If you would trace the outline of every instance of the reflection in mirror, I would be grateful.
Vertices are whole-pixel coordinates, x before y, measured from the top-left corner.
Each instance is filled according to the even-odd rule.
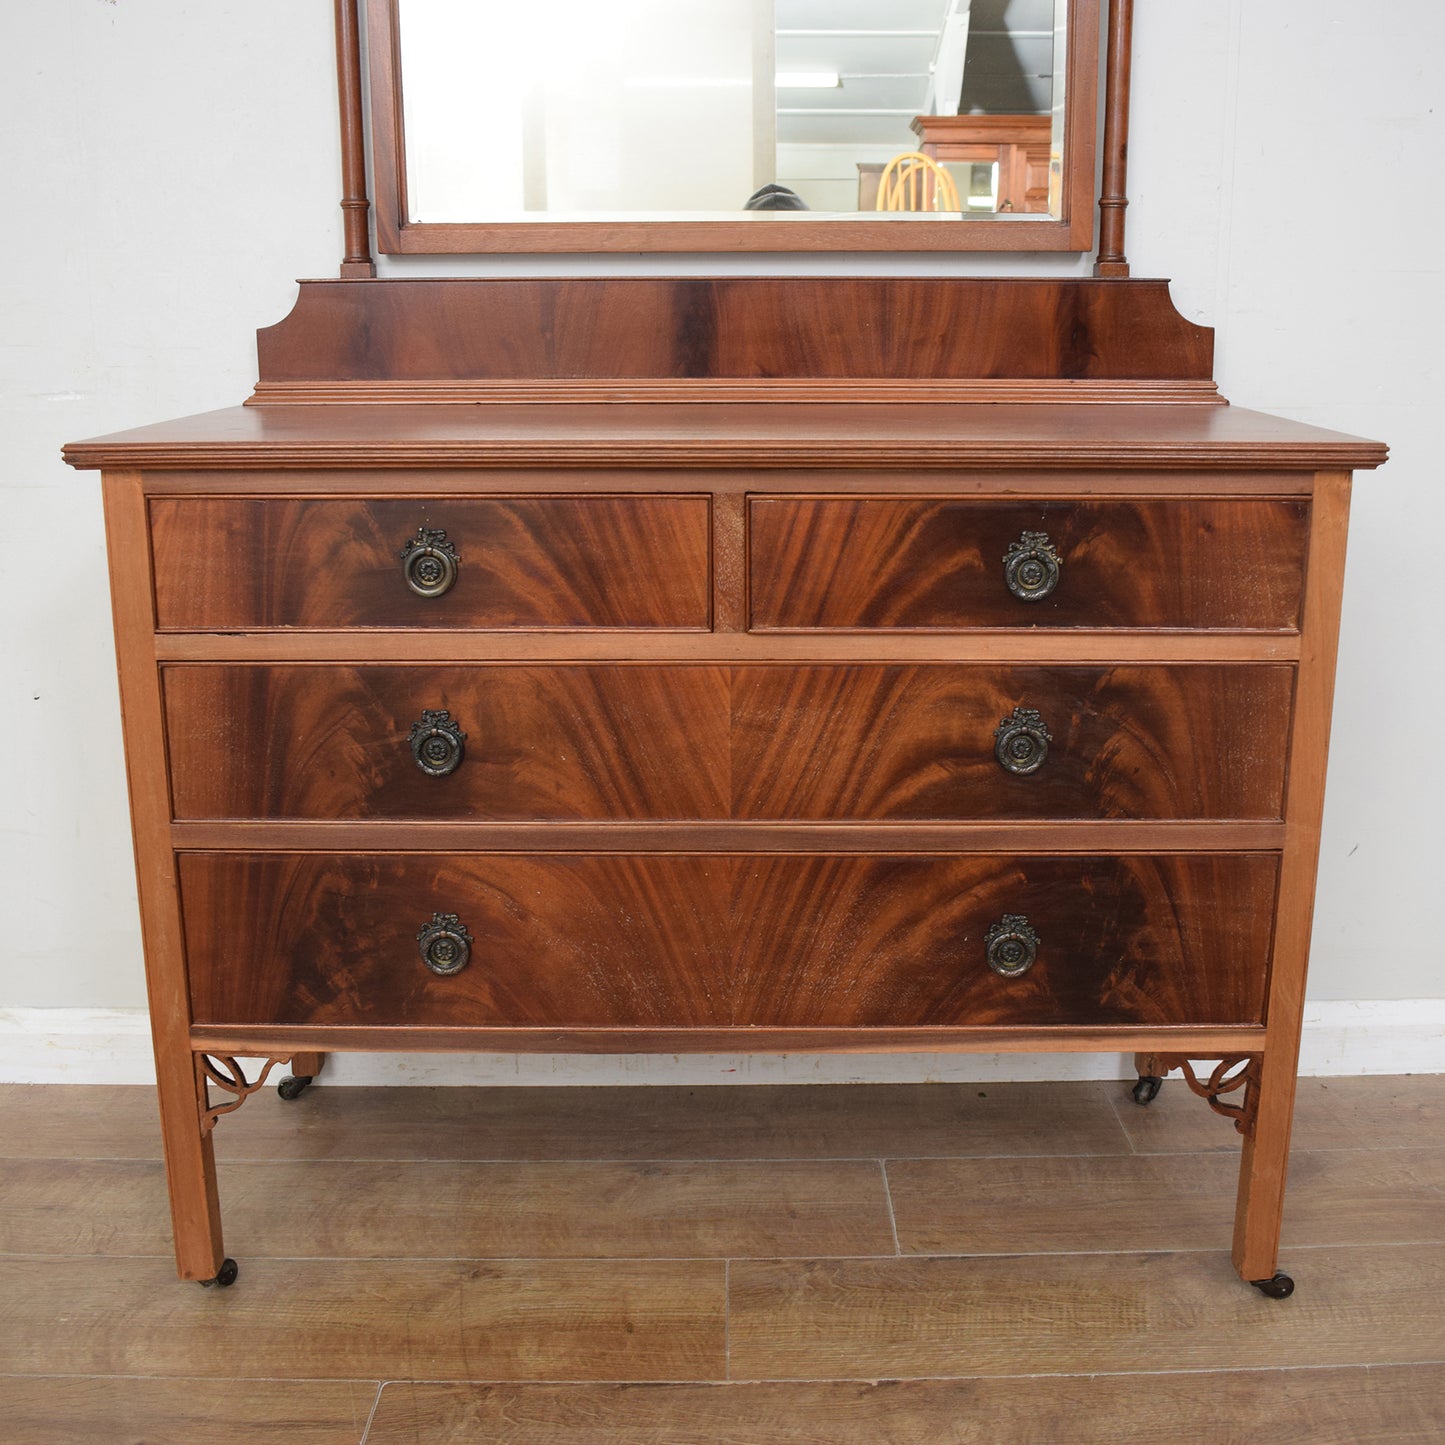
[[[509,0],[397,0],[405,142],[407,217],[409,223],[656,219],[659,213],[699,220],[859,217],[874,219],[1061,217],[1067,0],[554,0],[544,6]]]

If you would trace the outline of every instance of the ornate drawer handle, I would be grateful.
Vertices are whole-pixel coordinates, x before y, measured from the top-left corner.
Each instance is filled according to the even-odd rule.
[[[426,598],[438,597],[447,592],[457,580],[459,557],[454,546],[447,542],[446,529],[419,527],[416,538],[407,541],[401,553],[404,578],[409,588],[417,595]]]
[[[1039,943],[1038,935],[1024,915],[1006,915],[989,928],[985,940],[987,963],[991,970],[1006,978],[1016,978],[1027,972],[1035,962]]]
[[[1014,597],[1026,602],[1041,601],[1052,593],[1060,580],[1062,559],[1045,532],[1025,531],[1017,542],[1011,544],[1004,558],[1004,574],[1006,585]]]
[[[1026,776],[1037,772],[1046,760],[1049,745],[1053,740],[1037,710],[1016,705],[1011,716],[1002,720],[994,734],[996,758],[1003,769],[1015,775]]]
[[[448,710],[423,710],[420,720],[412,725],[409,737],[411,751],[417,767],[424,773],[433,777],[442,777],[453,773],[463,760],[466,735],[457,722],[452,720]]]
[[[468,965],[470,956],[472,937],[468,929],[461,923],[456,913],[433,913],[431,922],[423,927],[417,935],[421,958],[426,967],[434,973],[443,976],[455,975]]]

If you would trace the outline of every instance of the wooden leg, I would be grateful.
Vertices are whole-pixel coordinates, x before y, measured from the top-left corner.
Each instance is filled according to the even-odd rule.
[[[216,1279],[225,1260],[211,1134],[201,1124],[206,1090],[198,1057],[187,1049],[170,1051],[170,1057],[157,1059],[158,1088],[167,1179],[178,1273],[182,1279],[204,1281]]]
[[[320,1073],[326,1056],[321,1053],[303,1053],[293,1055],[290,1061],[291,1074],[278,1084],[278,1093],[283,1099],[292,1100],[300,1097]]]
[[[1168,1058],[1154,1054],[1137,1053],[1134,1057],[1134,1065],[1138,1078],[1131,1092],[1135,1103],[1145,1106],[1152,1102],[1159,1092],[1163,1079],[1169,1072],[1172,1065]]]
[[[170,800],[166,779],[165,726],[153,632],[153,601],[149,571],[149,526],[142,477],[136,472],[106,473],[103,485],[123,725],[125,732],[142,931],[163,1140],[178,1272],[183,1279],[215,1280],[225,1265],[211,1139],[201,1120],[205,1087],[197,1057],[191,1049],[185,950],[174,858],[170,840]]]
[[[1277,916],[1266,1013],[1266,1041],[1259,1071],[1253,1126],[1246,1134],[1236,1212],[1233,1258],[1241,1277],[1278,1299],[1294,1289],[1287,1275],[1276,1273],[1311,932],[1337,642],[1336,626],[1344,568],[1350,479],[1348,473],[1318,473],[1315,480],[1293,730],[1285,802],[1286,836],[1281,858]]]
[[[1242,1279],[1251,1282],[1271,1280],[1276,1274],[1289,1150],[1296,1072],[1295,1057],[1267,1053],[1261,1061],[1258,1103],[1251,1132],[1246,1134],[1242,1153],[1234,1232],[1233,1261]]]

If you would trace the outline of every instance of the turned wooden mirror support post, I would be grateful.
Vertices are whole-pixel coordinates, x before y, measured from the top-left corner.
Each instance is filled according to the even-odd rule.
[[[1125,251],[1125,221],[1130,91],[1133,0],[1111,0],[1106,61],[1105,124],[1103,143],[1103,171],[1100,201],[1099,247],[1094,272],[1096,277],[1127,278],[1130,273]]]
[[[375,267],[370,249],[369,202],[366,185],[365,142],[361,92],[361,68],[357,0],[335,0],[335,26],[343,191],[341,203],[344,222],[344,255],[340,270],[341,277],[375,277]]]

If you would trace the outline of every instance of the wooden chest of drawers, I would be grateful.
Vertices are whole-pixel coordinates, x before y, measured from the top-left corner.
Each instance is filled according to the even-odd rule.
[[[966,283],[932,283],[953,308],[960,337],[908,396],[863,355],[861,376],[820,378],[795,356],[783,383],[678,376],[465,378],[356,377],[324,310],[371,295],[378,283],[311,283],[319,289],[262,346],[276,389],[260,405],[71,447],[71,461],[104,467],[117,631],[157,1055],[181,1275],[210,1280],[223,1262],[208,1131],[255,1086],[235,1057],[260,1056],[312,1075],[332,1049],[1127,1049],[1149,1076],[1176,1066],[1246,1133],[1235,1260],[1245,1280],[1273,1277],[1312,900],[1350,469],[1382,460],[1378,446],[1224,407],[1188,355],[1197,327],[1158,345],[1183,376],[1000,379],[981,375]],[[405,374],[410,337],[477,323],[467,282],[448,285],[440,313],[423,290],[389,322],[388,368]],[[601,355],[626,309],[575,298],[570,315]],[[301,326],[317,377],[288,378]],[[759,355],[795,344],[759,323]],[[679,338],[699,312],[679,305]]]

